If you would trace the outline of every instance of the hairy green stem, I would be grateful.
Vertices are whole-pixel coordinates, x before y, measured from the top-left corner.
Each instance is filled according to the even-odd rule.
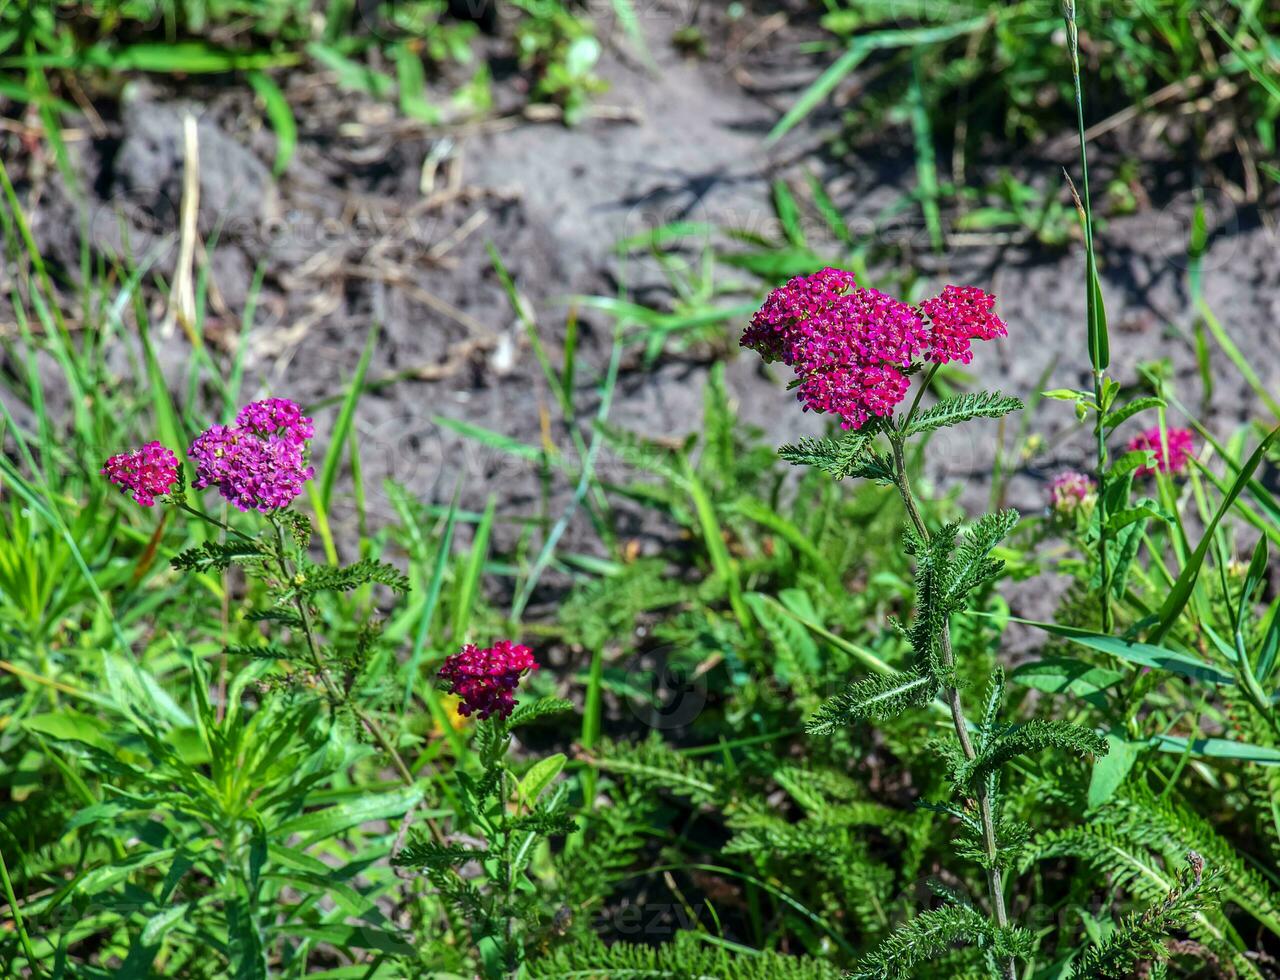
[[[300,595],[294,593],[293,604],[298,615],[312,664],[332,703],[336,705],[344,700],[326,669],[320,656],[318,645],[307,608]],[[378,723],[361,708],[347,699],[348,705],[356,717],[391,760],[402,781],[411,788],[415,783],[414,777],[398,752],[388,739]],[[293,582],[296,574],[291,568],[287,553],[283,529],[277,521],[271,520],[277,539],[277,562],[285,583]]]
[[[978,785],[977,794],[985,850],[987,858],[987,880],[992,906],[992,915],[997,927],[1004,929],[1009,923],[1004,897],[1002,874],[997,862],[997,847],[994,816],[988,786],[983,782]],[[921,514],[911,487],[904,456],[903,440],[897,436],[890,436],[896,485],[912,525],[920,539],[927,543],[930,539],[930,534]],[[955,731],[964,756],[970,761],[977,756],[970,736],[958,688],[950,683],[944,691],[944,699],[949,707]],[[951,670],[955,664],[948,621],[940,633],[940,659],[944,668]],[[1011,956],[1000,964],[1004,980],[1016,980],[1016,964]]]
[[[237,529],[222,521],[192,507],[183,501],[175,500],[175,505],[180,509],[200,519],[245,541],[254,540],[251,536]]]

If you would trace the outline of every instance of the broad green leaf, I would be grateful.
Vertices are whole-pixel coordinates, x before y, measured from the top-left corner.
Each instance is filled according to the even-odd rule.
[[[22,722],[23,727],[60,741],[79,741],[111,752],[112,745],[105,735],[107,724],[101,719],[81,713],[71,708],[63,708],[58,711],[39,714],[27,717]]]
[[[519,785],[520,796],[528,806],[533,806],[541,795],[560,773],[566,762],[566,756],[561,752],[538,760],[525,774],[520,780]]]
[[[1093,809],[1107,802],[1128,777],[1141,751],[1145,747],[1143,743],[1130,741],[1115,732],[1108,732],[1105,737],[1108,745],[1108,753],[1096,761],[1092,770],[1087,799],[1089,808]]]
[[[385,793],[371,793],[318,811],[307,813],[284,822],[273,829],[273,837],[278,839],[294,834],[306,835],[313,841],[330,837],[346,829],[373,821],[402,816],[422,799],[422,791],[417,788],[403,788]]]
[[[1103,426],[1108,430],[1114,429],[1124,421],[1141,412],[1146,410],[1165,407],[1166,403],[1163,399],[1155,397],[1145,397],[1134,400],[1121,408],[1107,414],[1103,420]]]
[[[149,918],[143,927],[140,937],[142,944],[149,946],[154,945],[163,939],[165,935],[187,915],[191,908],[193,903],[188,902],[175,905]]]
[[[1161,751],[1179,754],[1190,753],[1190,755],[1253,762],[1263,765],[1280,765],[1280,748],[1265,746],[1259,746],[1222,738],[1200,738],[1190,740],[1189,747],[1187,737],[1162,734],[1153,737],[1151,745]]]
[[[362,92],[380,98],[387,98],[395,91],[396,85],[390,76],[349,59],[334,48],[319,42],[314,42],[307,46],[307,53],[323,66],[334,72],[339,86],[345,89]]]
[[[1040,660],[1022,665],[1013,670],[1010,677],[1014,681],[1047,693],[1066,693],[1082,697],[1098,694],[1124,679],[1124,673],[1107,668],[1096,666],[1068,657],[1047,657]]]
[[[1217,685],[1234,686],[1236,682],[1234,676],[1184,653],[1149,643],[1128,642],[1121,638],[1078,628],[1011,617],[1011,621],[1022,623],[1065,638],[1079,645],[1102,652],[1134,665],[1167,671],[1190,679]]]

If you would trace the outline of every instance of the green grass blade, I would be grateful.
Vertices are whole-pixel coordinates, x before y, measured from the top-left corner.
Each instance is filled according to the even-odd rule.
[[[286,97],[280,88],[271,78],[261,71],[251,71],[247,77],[250,84],[263,103],[265,114],[276,136],[276,149],[273,165],[273,174],[278,178],[286,169],[296,150],[298,137],[296,120]]]
[[[1189,600],[1201,567],[1211,545],[1218,526],[1265,457],[1267,451],[1280,435],[1280,428],[1276,428],[1268,435],[1244,464],[1207,527],[1201,541],[1180,572],[1168,596],[1158,613],[1158,623],[1151,635],[1152,642],[1159,643],[1174,625]]]
[[[1267,389],[1248,359],[1239,348],[1203,299],[1198,305],[1204,322],[1221,348],[1235,366],[1252,390],[1275,417],[1280,421],[1280,402]]]
[[[496,509],[496,497],[490,494],[481,520],[475,529],[470,554],[455,597],[455,613],[453,627],[453,638],[456,643],[468,642],[468,633],[479,590],[485,562],[488,556],[490,536]]]
[[[319,497],[326,512],[330,509],[333,489],[340,468],[347,437],[353,423],[355,409],[363,390],[364,381],[380,330],[376,324],[371,330],[341,406],[338,416],[331,431],[321,471]]]

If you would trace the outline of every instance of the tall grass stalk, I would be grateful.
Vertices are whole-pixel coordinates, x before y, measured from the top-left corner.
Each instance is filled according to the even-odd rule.
[[[1098,547],[1101,572],[1100,609],[1103,632],[1112,630],[1111,585],[1107,554],[1108,540],[1106,505],[1107,499],[1106,487],[1107,453],[1104,422],[1107,390],[1105,370],[1109,365],[1109,340],[1097,266],[1093,229],[1079,54],[1078,28],[1074,0],[1063,0],[1063,12],[1066,25],[1078,128],[1081,174],[1081,192],[1077,199],[1085,236],[1088,346],[1094,386],[1094,434],[1096,445],[1096,476],[1098,487],[1099,530]]]

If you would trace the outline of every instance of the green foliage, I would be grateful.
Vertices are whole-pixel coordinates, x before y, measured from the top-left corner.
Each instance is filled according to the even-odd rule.
[[[564,755],[552,755],[533,764],[519,777],[507,760],[511,744],[511,724],[495,716],[481,723],[476,734],[476,767],[454,771],[457,787],[454,797],[461,806],[453,815],[451,834],[432,824],[432,837],[418,836],[392,856],[394,866],[422,871],[461,922],[466,922],[477,960],[485,977],[508,977],[526,962],[528,945],[544,924],[540,916],[544,907],[531,878],[531,865],[544,839],[571,833],[577,827],[568,813],[567,785],[554,783],[566,761]],[[528,707],[524,721],[564,711],[567,704],[552,699],[545,707]],[[477,843],[451,843],[451,838],[464,835]],[[463,870],[471,867],[480,869],[480,876]]]
[[[679,978],[716,978],[720,980],[837,980],[843,973],[834,966],[811,958],[790,956],[770,951],[737,950],[707,943],[694,933],[682,932],[673,943],[659,947],[622,943],[606,946],[598,940],[584,946],[560,950],[531,966],[528,976],[548,980],[569,980],[573,978],[606,977],[622,980],[675,980]]]
[[[593,382],[602,407],[589,424],[566,411],[533,446],[473,427],[469,434],[538,468],[544,492],[536,509],[425,501],[388,486],[395,526],[333,541],[325,491],[311,523],[298,504],[262,526],[262,515],[230,513],[227,527],[139,509],[96,481],[99,450],[227,415],[218,360],[193,360],[180,407],[164,382],[119,377],[100,362],[106,322],[63,331],[20,251],[16,280],[42,330],[14,345],[4,374],[0,527],[0,813],[1,961],[14,974],[229,976],[656,976],[679,977],[990,976],[1227,973],[1260,980],[1280,939],[1275,688],[1280,622],[1265,567],[1280,512],[1264,478],[1242,477],[1264,435],[1252,426],[1226,438],[1185,475],[1138,476],[1146,454],[1115,455],[1098,512],[1056,524],[1004,510],[964,522],[951,497],[914,498],[930,434],[949,420],[991,418],[1000,396],[954,396],[904,421],[787,448],[787,468],[734,414],[721,371],[712,371],[701,424],[679,441],[607,425],[615,375],[547,360],[552,401]],[[429,678],[459,644],[488,635],[522,635],[542,659],[507,723],[463,721]],[[722,287],[698,271],[670,310],[621,329],[617,359],[722,339],[723,322],[700,307]],[[1069,585],[1052,631],[1019,631],[1019,644],[1040,645],[1004,692],[1005,578],[1049,571]],[[813,269],[795,198],[781,185],[775,197],[789,247],[744,240],[738,266],[764,275]],[[1171,390],[1142,396],[1129,411],[1108,379],[1094,397],[1109,430],[1182,409]],[[1187,600],[1157,645],[1151,615],[1181,580]],[[366,52],[329,48],[327,65],[353,85]],[[352,444],[345,438],[323,455],[330,488]],[[69,422],[46,415],[54,388],[71,392]],[[1030,907],[1054,922],[1031,937],[1015,924]],[[33,383],[20,366],[38,361],[62,372]],[[1204,856],[1206,871],[1174,871],[1188,849]],[[340,411],[350,426],[361,386],[353,381]],[[397,85],[412,86],[413,72],[393,53]],[[320,545],[356,562],[318,565]],[[603,478],[595,459],[610,451],[622,458]],[[557,528],[597,537],[566,548]],[[823,706],[820,698],[851,677],[863,678]],[[996,922],[997,894],[1012,925]]]
[[[991,392],[966,393],[941,399],[935,404],[918,412],[905,421],[901,429],[902,435],[907,436],[930,432],[980,418],[998,418],[1023,409],[1023,404],[1020,399]]]
[[[936,909],[927,910],[914,917],[877,948],[859,961],[849,977],[859,980],[889,980],[917,975],[916,968],[960,944],[987,951],[995,957],[1026,956],[1032,947],[1030,935],[1022,931],[994,929],[987,917],[969,906],[948,904]]]
[[[955,774],[956,782],[963,787],[987,778],[997,769],[1018,757],[1050,748],[1084,757],[1102,758],[1109,750],[1106,740],[1094,731],[1067,722],[1033,719],[1024,723],[996,729],[986,738],[977,756],[959,766]]]
[[[89,3],[57,2],[0,8],[0,85],[7,95],[59,110],[71,107],[71,93],[64,90],[58,69],[74,69],[89,79],[96,70],[176,76],[209,75],[244,79],[261,102],[263,117],[277,137],[275,172],[284,172],[297,147],[298,123],[281,87],[270,74],[303,68],[332,74],[339,88],[392,102],[407,116],[431,124],[482,114],[492,108],[491,80],[476,51],[481,41],[477,24],[453,16],[448,0],[353,3],[233,0],[98,0]],[[600,47],[588,20],[562,3],[514,0],[508,6],[514,31],[508,49],[524,74],[533,101],[558,104],[569,124],[580,120],[604,85],[595,73]],[[473,15],[482,20],[487,12],[478,8]]]
[[[778,455],[791,464],[809,466],[822,470],[838,480],[861,475],[868,465],[878,466],[876,459],[868,460],[875,434],[874,429],[862,429],[837,438],[815,439],[805,439],[795,445],[787,445],[779,448]]]
[[[843,692],[825,701],[808,722],[807,729],[810,734],[829,735],[859,719],[882,720],[896,716],[911,707],[926,703],[936,696],[938,685],[937,679],[929,674],[895,672],[885,676],[870,677],[851,685]]]
[[[409,592],[411,587],[408,576],[388,563],[372,559],[365,559],[351,565],[338,567],[307,563],[300,565],[289,595],[311,596],[324,591],[354,591],[362,586],[377,583],[401,594]]]
[[[1029,186],[1007,171],[984,185],[972,186],[979,163],[990,162],[992,134],[1010,147],[1052,139],[1072,115],[1074,92],[1062,42],[1063,8],[1057,4],[991,8],[975,0],[941,4],[907,4],[899,0],[827,0],[815,6],[829,35],[825,70],[795,98],[769,135],[778,140],[845,87],[856,72],[874,70],[885,82],[865,92],[846,112],[847,134],[837,145],[856,153],[865,134],[882,134],[886,126],[909,128],[916,144],[915,163],[924,223],[937,230],[939,201],[960,203],[956,226],[970,232],[1002,231],[1060,246],[1069,240],[1073,215],[1051,192]],[[1093,119],[1108,119],[1120,112],[1159,120],[1185,114],[1202,130],[1223,112],[1233,123],[1224,130],[1223,148],[1244,158],[1274,153],[1280,90],[1268,75],[1265,51],[1273,52],[1280,33],[1280,14],[1267,5],[1178,0],[1168,5],[1141,3],[1119,8],[1098,0],[1073,0],[1069,7],[1080,38],[1080,62],[1088,70]],[[1228,97],[1195,105],[1168,105],[1169,85],[1179,91],[1230,90]],[[963,178],[953,184],[937,180],[937,161],[950,154]],[[1132,208],[1123,195],[1112,195],[1116,212]]]
[[[197,571],[217,570],[224,571],[233,565],[257,564],[267,560],[269,554],[256,542],[252,540],[235,539],[229,542],[207,541],[198,546],[184,550],[171,558],[170,562],[175,569]]]
[[[1186,865],[1177,873],[1173,885],[1164,898],[1141,913],[1129,916],[1099,945],[1088,948],[1072,968],[1072,977],[1081,980],[1089,978],[1124,978],[1142,961],[1164,952],[1164,939],[1170,932],[1189,927],[1194,917],[1200,915],[1214,902],[1214,874],[1204,875],[1204,859],[1194,852],[1188,852]]]

